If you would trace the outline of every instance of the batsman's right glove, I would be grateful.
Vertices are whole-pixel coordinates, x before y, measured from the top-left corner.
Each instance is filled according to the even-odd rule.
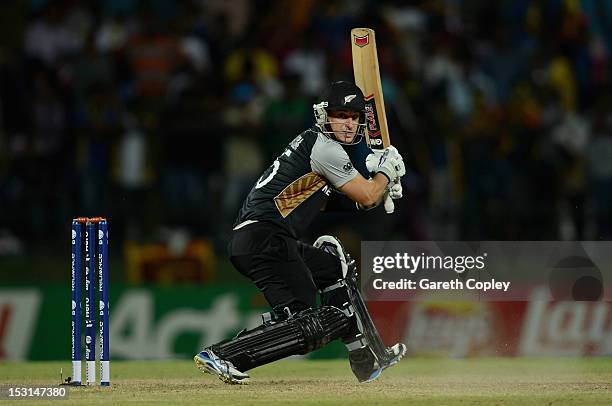
[[[390,184],[388,189],[389,191],[389,197],[394,200],[401,199],[403,195],[403,191],[402,187],[401,182],[398,178],[398,181],[392,185]]]

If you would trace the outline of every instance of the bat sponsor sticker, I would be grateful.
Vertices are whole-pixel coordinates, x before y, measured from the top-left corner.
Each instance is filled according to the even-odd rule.
[[[366,107],[365,105],[366,113],[366,120],[368,135],[371,147],[374,146],[378,146],[382,147],[381,131],[377,113],[376,103],[375,100],[374,95],[369,95],[365,97]]]
[[[354,41],[355,45],[360,46],[358,47],[363,47],[369,44],[369,34],[364,35],[366,36],[360,36],[354,35]]]

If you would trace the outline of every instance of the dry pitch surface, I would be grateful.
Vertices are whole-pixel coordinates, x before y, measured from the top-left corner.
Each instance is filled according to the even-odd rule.
[[[346,360],[322,361],[285,361],[253,370],[251,384],[243,386],[228,386],[212,376],[200,373],[190,361],[128,361],[111,363],[111,388],[71,388],[68,401],[20,401],[15,404],[77,404],[81,405],[104,404],[180,404],[229,405],[289,403],[293,404],[436,405],[612,405],[612,358],[581,359],[475,359],[459,360],[406,358],[398,365],[386,371],[376,382],[358,385],[351,373]],[[69,371],[69,362],[29,362],[25,363],[0,363],[0,385],[15,384],[46,385],[59,383],[59,368]]]

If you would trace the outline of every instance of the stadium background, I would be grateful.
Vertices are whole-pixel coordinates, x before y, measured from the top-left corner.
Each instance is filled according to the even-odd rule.
[[[311,104],[330,81],[352,79],[349,28],[366,25],[376,30],[386,103],[392,139],[407,161],[403,200],[396,202],[396,214],[322,214],[307,240],[323,232],[337,234],[355,254],[363,240],[610,240],[612,236],[612,133],[610,66],[612,5],[594,0],[498,1],[294,1],[180,1],[161,0],[57,1],[33,0],[0,4],[0,326],[0,359],[67,359],[69,355],[69,226],[72,216],[101,215],[109,218],[111,233],[111,356],[126,358],[187,358],[199,345],[237,332],[244,324],[255,323],[265,302],[231,267],[224,256],[227,234],[240,203],[259,174],[297,133],[313,123]],[[412,341],[411,354],[468,355],[595,355],[612,353],[610,304],[522,302],[500,305],[433,302],[378,304],[373,308],[386,337]],[[319,356],[342,355],[342,349],[336,345]]]

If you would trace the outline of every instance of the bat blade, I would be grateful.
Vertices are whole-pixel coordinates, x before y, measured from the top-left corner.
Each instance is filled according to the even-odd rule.
[[[366,138],[371,150],[383,149],[391,145],[388,128],[380,75],[375,34],[374,30],[367,28],[353,28],[351,32],[351,43],[355,83],[364,93],[366,105]],[[389,214],[394,213],[394,203],[387,193],[384,203],[385,211]]]
[[[390,140],[387,122],[381,81],[380,76],[376,42],[374,30],[367,28],[355,28],[351,30],[351,41],[355,84],[361,89],[364,94],[366,102],[366,134],[369,144],[372,149],[382,149],[390,146]]]

